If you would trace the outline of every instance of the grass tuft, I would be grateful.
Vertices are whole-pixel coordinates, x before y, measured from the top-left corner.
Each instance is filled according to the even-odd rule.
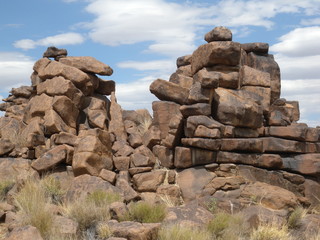
[[[97,227],[97,234],[99,239],[106,239],[112,236],[112,232],[108,224],[106,223],[99,223]]]
[[[287,227],[285,226],[265,225],[259,225],[257,229],[253,230],[252,234],[250,239],[253,240],[290,240],[290,239]]]
[[[298,207],[291,213],[288,219],[287,224],[289,229],[293,229],[299,227],[300,223],[301,225],[301,220],[306,216],[307,212],[307,210],[301,207]]]
[[[14,185],[15,184],[14,181],[8,180],[3,180],[5,181],[0,181],[0,201],[3,201],[5,199],[7,194],[11,189]]]
[[[211,240],[211,234],[207,231],[203,229],[194,228],[179,226],[181,225],[168,225],[170,226],[165,226],[160,229],[158,233],[158,240]]]
[[[61,203],[64,192],[61,187],[60,181],[55,178],[51,176],[45,176],[41,181],[41,185],[43,186],[44,190],[47,195],[52,201],[52,202],[56,204]]]
[[[124,221],[135,221],[143,223],[153,223],[162,222],[164,219],[166,215],[166,206],[163,204],[153,204],[146,202],[144,202],[140,201],[142,202],[133,203],[129,206],[129,210],[127,214],[121,219],[119,220]]]

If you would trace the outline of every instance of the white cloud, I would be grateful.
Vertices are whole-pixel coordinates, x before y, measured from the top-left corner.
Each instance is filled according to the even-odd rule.
[[[152,70],[155,71],[155,70],[163,72],[171,72],[175,70],[175,61],[173,60],[156,60],[154,61],[149,61],[145,62],[137,61],[127,61],[118,63],[117,66],[121,68],[129,68],[141,71],[148,71]]]
[[[72,32],[61,34],[51,36],[41,39],[35,41],[30,39],[24,39],[14,42],[14,47],[23,49],[24,50],[33,49],[37,47],[38,46],[47,46],[56,45],[54,46],[71,45],[80,44],[84,42],[84,38],[81,34]]]
[[[11,90],[12,87],[17,87],[23,85],[30,85],[30,76],[33,70],[32,69],[34,62],[31,58],[27,56],[17,52],[0,52],[0,71],[1,75],[0,82],[2,92]]]
[[[320,26],[315,26],[313,27],[297,28],[290,32],[280,37],[280,42],[272,46],[270,49],[272,51],[283,54],[290,57],[298,57],[309,56],[320,55],[319,41],[320,37]]]

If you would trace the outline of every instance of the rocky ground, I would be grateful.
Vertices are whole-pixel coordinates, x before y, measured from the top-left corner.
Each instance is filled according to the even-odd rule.
[[[130,240],[205,239],[234,239],[271,240],[320,239],[320,128],[312,128],[299,122],[299,103],[280,98],[280,70],[272,55],[268,55],[268,43],[254,43],[242,44],[232,41],[232,34],[228,28],[218,27],[206,34],[205,39],[208,43],[201,46],[191,55],[177,58],[177,70],[168,81],[157,79],[151,85],[149,90],[161,100],[153,102],[153,118],[147,110],[123,111],[116,99],[114,81],[99,78],[113,74],[111,67],[91,57],[69,57],[64,49],[48,48],[43,57],[35,63],[30,85],[12,89],[11,94],[0,107],[6,114],[0,120],[0,239],[126,239]]]

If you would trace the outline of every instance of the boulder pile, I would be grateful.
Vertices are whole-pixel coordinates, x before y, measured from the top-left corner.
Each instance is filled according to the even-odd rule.
[[[12,89],[10,96],[0,106],[0,110],[5,112],[5,116],[0,118],[0,180],[14,179],[19,180],[13,188],[13,194],[20,188],[19,181],[29,176],[53,176],[61,182],[65,191],[64,200],[77,199],[96,190],[119,193],[123,198],[123,204],[141,200],[158,203],[167,202],[174,206],[187,205],[171,209],[167,222],[204,222],[197,217],[205,216],[202,206],[214,199],[218,207],[230,212],[243,211],[248,218],[258,218],[262,212],[271,212],[281,218],[285,218],[289,212],[298,206],[314,207],[319,204],[320,194],[320,128],[313,128],[299,122],[299,103],[280,98],[280,69],[273,56],[268,54],[268,43],[250,43],[242,44],[232,41],[232,32],[224,27],[217,27],[205,35],[206,44],[202,45],[190,55],[177,58],[177,71],[171,75],[169,81],[157,79],[150,86],[150,91],[160,100],[152,103],[153,117],[145,110],[128,111],[121,108],[116,99],[114,81],[101,79],[98,75],[109,76],[114,72],[109,66],[91,57],[69,57],[65,49],[49,47],[41,59],[34,64],[31,85]],[[12,208],[0,216],[13,215]],[[126,224],[110,222],[118,227]],[[14,205],[7,196],[7,201]],[[193,208],[197,213],[192,213]]]

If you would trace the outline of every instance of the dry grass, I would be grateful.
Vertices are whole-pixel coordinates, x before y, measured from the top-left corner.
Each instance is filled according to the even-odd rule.
[[[289,229],[293,229],[297,228],[301,224],[301,220],[306,216],[307,212],[307,210],[301,207],[298,207],[291,213],[288,219],[287,224]]]
[[[62,199],[63,196],[65,192],[62,190],[60,181],[55,178],[51,176],[46,176],[41,180],[41,184],[47,196],[51,199],[52,203],[56,204],[61,203]]]
[[[112,232],[108,224],[106,223],[99,223],[97,227],[97,234],[99,239],[106,239],[112,236]]]
[[[135,111],[139,116],[138,122],[139,122],[138,126],[137,126],[139,131],[141,134],[142,135],[147,132],[150,127],[152,123],[152,118],[148,110],[144,109],[139,109]]]
[[[151,203],[140,201],[142,202],[133,203],[129,206],[129,210],[127,214],[121,219],[119,220],[124,221],[135,221],[143,223],[155,223],[162,222],[164,219],[166,215],[166,206],[163,204],[149,204]]]
[[[262,225],[258,226],[258,228],[254,230],[253,231],[251,235],[251,240],[290,240],[290,236],[289,235],[287,226],[279,226],[270,224],[268,225]]]
[[[203,229],[193,228],[180,226],[180,225],[169,225],[162,227],[159,231],[158,236],[158,240],[212,240],[210,232],[207,231]]]
[[[7,194],[14,185],[16,183],[12,180],[3,180],[5,181],[0,181],[0,201],[6,200],[5,199]]]
[[[20,214],[22,218],[23,225],[31,225],[35,227],[39,230],[41,234],[44,238],[50,235],[50,234],[53,229],[53,224],[54,216],[48,207],[48,203],[50,203],[50,199],[46,195],[45,191],[39,183],[39,182],[33,179],[28,179],[25,183],[21,189],[15,196],[15,202],[18,209],[18,214]]]

